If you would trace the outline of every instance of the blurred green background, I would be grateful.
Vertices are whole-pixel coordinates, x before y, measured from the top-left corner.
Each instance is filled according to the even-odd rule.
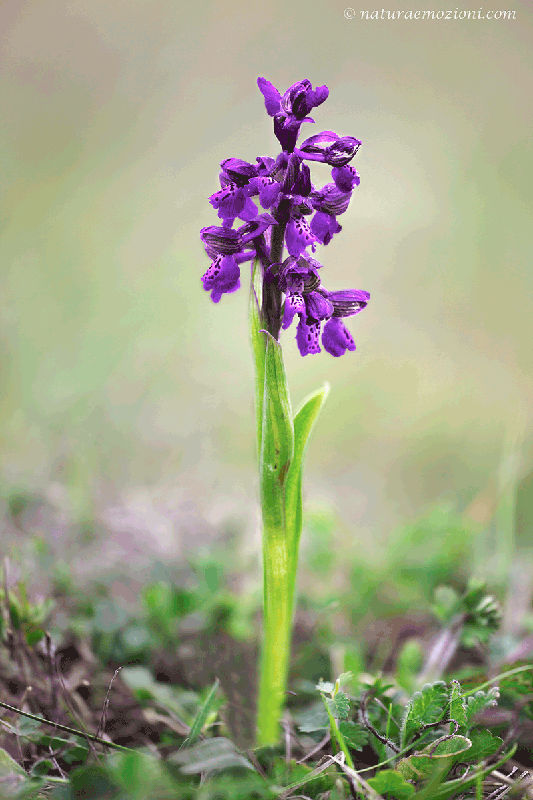
[[[329,100],[315,112],[315,132],[328,129],[364,142],[354,164],[362,176],[338,237],[318,252],[328,289],[357,287],[372,293],[366,312],[349,322],[358,350],[337,360],[327,355],[299,357],[292,330],[282,336],[294,405],[326,380],[333,388],[310,445],[305,486],[309,505],[334,507],[345,524],[342,535],[368,549],[385,545],[394,528],[444,499],[483,527],[510,485],[519,492],[518,522],[513,503],[506,519],[523,549],[531,541],[532,371],[531,213],[532,15],[530,4],[492,0],[482,9],[515,9],[515,20],[360,20],[361,9],[375,10],[368,0],[347,20],[342,3],[193,3],[123,0],[4,0],[0,10],[3,30],[1,332],[2,336],[1,493],[42,493],[80,517],[91,514],[124,527],[131,516],[171,548],[175,538],[210,544],[223,517],[255,521],[256,492],[252,368],[247,336],[247,288],[212,304],[199,279],[209,264],[198,237],[200,227],[218,223],[207,197],[217,189],[218,162],[232,156],[250,160],[279,152],[255,79],[264,75],[282,91],[302,78],[330,86]],[[389,0],[389,10],[446,8],[441,2],[402,4]],[[327,183],[330,174],[318,165],[314,182]],[[480,548],[477,559],[482,566],[490,553]],[[252,527],[247,527],[250,549],[256,546]]]

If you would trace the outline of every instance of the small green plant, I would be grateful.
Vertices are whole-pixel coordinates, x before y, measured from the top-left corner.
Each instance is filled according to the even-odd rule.
[[[299,730],[304,733],[329,731],[334,751],[342,752],[343,762],[357,777],[371,768],[355,772],[351,751],[361,751],[368,742],[380,759],[367,783],[369,787],[386,800],[409,800],[414,797],[451,798],[478,784],[487,774],[508,761],[516,749],[516,745],[505,745],[503,740],[477,724],[478,714],[496,705],[500,696],[499,688],[488,683],[479,688],[464,692],[459,681],[427,683],[410,697],[403,707],[399,701],[397,688],[378,679],[371,688],[355,698],[340,690],[340,685],[354,678],[350,673],[344,673],[334,683],[321,681],[316,687],[324,704],[313,705],[300,719]],[[524,665],[501,675],[499,679],[512,679],[512,683],[520,683],[520,675],[533,672],[533,667]],[[361,797],[374,797],[371,793],[362,792]],[[428,794],[429,785],[433,794]]]
[[[31,602],[28,596],[26,585],[23,581],[19,581],[14,589],[0,589],[0,632],[0,638],[4,638],[9,633],[14,633],[23,637],[27,645],[32,646],[38,643],[45,636],[45,625],[55,605],[54,600],[42,598]]]
[[[148,665],[125,666],[116,671],[107,688],[99,723],[90,730],[72,710],[72,691],[57,671],[62,693],[48,713],[53,719],[26,710],[32,692],[27,688],[17,706],[0,701],[3,736],[17,744],[22,764],[13,758],[14,753],[0,747],[0,797],[30,800],[140,800],[148,795],[155,800],[221,800],[253,800],[258,797],[270,800],[350,800],[458,800],[506,797],[530,798],[533,782],[528,771],[507,767],[519,744],[515,737],[498,729],[496,734],[486,723],[498,702],[511,711],[517,725],[532,721],[533,665],[517,665],[488,680],[479,677],[424,680],[425,663],[417,674],[413,657],[389,677],[365,673],[362,659],[351,656],[345,660],[354,666],[351,672],[343,672],[336,680],[300,681],[302,695],[284,717],[285,744],[244,749],[232,742],[225,719],[226,702],[218,680],[198,693],[156,678]],[[454,631],[467,634],[463,642],[486,642],[500,620],[499,606],[480,583],[470,582],[463,594],[440,587],[435,595],[434,612],[446,634],[459,618],[462,625]],[[54,677],[44,656],[50,644],[47,633],[44,640],[29,644],[24,635],[11,642],[6,635],[0,661],[14,648],[15,662],[22,658],[43,702]],[[136,749],[108,739],[107,709],[115,691],[128,691],[127,709],[137,709],[143,733]],[[149,611],[165,617],[163,609],[175,608],[171,589],[152,583],[144,591]],[[17,585],[3,600],[16,598],[25,619],[33,605]],[[68,725],[56,721],[61,697],[65,699],[74,724]],[[159,726],[157,741],[145,737],[145,725]],[[110,600],[103,588],[93,605]],[[97,625],[103,609],[89,618]],[[181,601],[177,603],[177,617],[184,611]],[[114,729],[113,738],[120,739],[121,729]],[[438,635],[432,649],[440,647]]]

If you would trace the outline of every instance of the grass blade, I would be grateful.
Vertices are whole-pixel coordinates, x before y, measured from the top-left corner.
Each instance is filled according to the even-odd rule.
[[[179,750],[185,749],[193,745],[198,738],[204,725],[216,702],[216,692],[219,685],[218,677],[210,690],[205,700],[201,706],[192,724],[191,729],[189,734],[180,747]]]

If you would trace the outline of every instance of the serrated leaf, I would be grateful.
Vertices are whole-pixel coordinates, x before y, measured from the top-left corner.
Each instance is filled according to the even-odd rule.
[[[435,758],[444,758],[452,756],[452,757],[464,752],[472,746],[472,741],[466,737],[458,734],[438,743],[439,744],[433,743],[426,747],[422,754],[425,756],[425,751],[427,751],[428,757]]]
[[[382,770],[376,774],[373,778],[368,779],[368,784],[382,796],[389,796],[394,798],[394,800],[410,800],[413,796],[415,792],[415,788],[410,784],[395,770]]]
[[[458,733],[465,733],[467,724],[466,701],[462,694],[461,684],[456,680],[452,680],[450,691],[450,706],[449,715],[451,720],[455,720],[459,725]]]
[[[417,781],[430,778],[437,770],[441,771],[446,770],[447,761],[443,760],[433,759],[426,756],[410,756],[410,757],[400,760],[396,766],[396,770],[408,781]],[[449,762],[451,766],[451,758]]]
[[[478,761],[487,758],[495,753],[500,747],[503,741],[500,737],[492,735],[491,732],[485,729],[474,729],[469,734],[472,744],[470,748],[465,752],[461,760],[468,761]]]
[[[423,776],[422,772],[413,762],[413,756],[401,759],[396,765],[396,769],[403,778],[407,781],[419,781]]]
[[[192,724],[191,729],[189,734],[182,744],[180,750],[192,746],[197,740],[208,717],[217,701],[216,694],[219,685],[219,681],[217,677],[205,700],[202,704]]]
[[[346,720],[339,723],[339,730],[347,745],[353,749],[360,751],[369,742],[369,735],[367,729],[361,724]]]
[[[467,699],[466,710],[467,726],[471,726],[473,724],[475,716],[488,707],[496,706],[500,695],[499,687],[495,686],[486,692],[482,690],[477,691],[474,695],[469,696]]]
[[[348,696],[342,692],[338,692],[334,698],[323,698],[332,716],[336,719],[344,719],[348,716],[350,709],[350,702]]]
[[[514,754],[517,748],[517,744],[515,744],[505,753],[501,757],[496,763],[491,763],[482,769],[477,769],[471,772],[471,777],[463,777],[449,780],[435,788],[432,795],[431,800],[451,800],[472,789],[490,773],[500,769]],[[444,760],[442,765],[447,765]]]
[[[328,681],[324,681],[321,677],[318,683],[315,688],[322,693],[326,693],[330,694],[334,691],[335,685],[334,683]]]
[[[444,711],[448,703],[448,691],[446,685],[443,681],[437,681],[431,684],[425,684],[420,691],[415,692],[407,705],[402,724],[402,747],[406,745],[417,731],[424,728],[424,726],[438,721],[443,717]]]
[[[437,744],[433,742],[422,751],[400,761],[396,767],[406,780],[417,780],[430,777],[434,772],[438,764],[442,764],[444,759],[450,759],[450,766],[460,756],[459,760],[463,760],[465,752],[471,747],[472,743],[469,738],[462,736],[454,736]]]

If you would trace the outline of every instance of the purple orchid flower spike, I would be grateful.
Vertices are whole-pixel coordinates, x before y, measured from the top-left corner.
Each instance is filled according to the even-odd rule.
[[[263,305],[261,312],[264,326],[275,338],[298,317],[296,339],[301,355],[320,353],[322,347],[335,358],[355,349],[355,343],[342,318],[358,314],[368,304],[369,293],[358,290],[327,291],[322,285],[318,271],[322,265],[312,257],[319,245],[326,246],[342,229],[337,218],[347,211],[354,189],[360,184],[360,176],[350,162],[358,152],[361,142],[353,136],[342,136],[328,130],[312,135],[297,145],[302,124],[315,121],[308,115],[328,98],[329,90],[325,85],[314,88],[308,78],[297,82],[282,93],[266,78],[258,78],[257,82],[281,149],[277,157],[259,156],[254,164],[238,158],[228,158],[221,163],[220,188],[208,199],[220,218],[220,224],[202,229],[201,238],[212,263],[202,279],[204,289],[211,292],[211,299],[217,304],[224,294],[231,294],[240,287],[240,265],[246,261],[259,260],[263,276]],[[331,166],[331,182],[320,188],[313,185],[309,163],[317,161]]]

